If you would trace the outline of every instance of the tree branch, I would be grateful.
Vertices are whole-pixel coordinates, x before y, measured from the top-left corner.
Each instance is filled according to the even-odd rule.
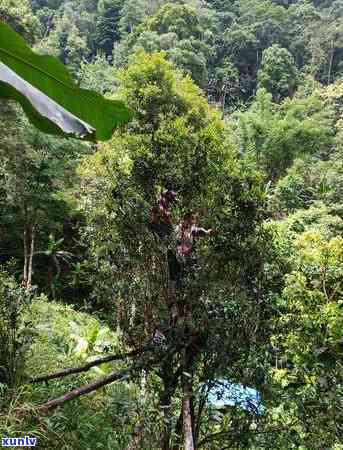
[[[109,355],[105,357],[92,361],[82,366],[71,368],[58,370],[57,372],[50,374],[31,379],[29,382],[30,384],[49,381],[53,379],[60,378],[73,374],[81,373],[89,370],[93,367],[104,363],[123,359],[136,356],[140,354],[153,348],[152,346],[147,346],[140,349],[135,350],[128,353],[123,354]]]
[[[129,369],[125,369],[119,372],[112,373],[108,376],[102,378],[86,384],[74,389],[66,394],[57,398],[51,400],[42,404],[37,407],[37,411],[43,413],[47,413],[52,410],[59,406],[63,405],[65,402],[70,401],[76,398],[89,393],[98,389],[115,381],[122,380],[128,378],[133,369],[131,368]]]

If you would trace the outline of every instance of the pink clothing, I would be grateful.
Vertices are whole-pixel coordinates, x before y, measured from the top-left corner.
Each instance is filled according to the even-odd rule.
[[[183,224],[177,226],[176,231],[176,235],[178,244],[177,247],[177,255],[184,257],[189,256],[192,252],[194,248],[196,237],[207,235],[208,231],[203,228],[200,228],[193,225],[190,227],[184,227]]]

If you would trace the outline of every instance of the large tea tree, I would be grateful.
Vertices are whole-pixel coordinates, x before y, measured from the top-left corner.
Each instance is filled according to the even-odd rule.
[[[266,238],[260,229],[264,203],[264,189],[261,176],[250,160],[239,157],[217,112],[210,108],[193,82],[176,70],[159,54],[140,53],[122,77],[124,99],[137,115],[128,130],[116,133],[110,142],[101,146],[98,152],[82,164],[79,172],[83,178],[82,206],[88,217],[88,224],[84,231],[85,242],[90,243],[89,259],[97,275],[94,280],[95,307],[101,307],[105,314],[121,328],[125,342],[137,349],[150,343],[156,326],[165,336],[164,344],[154,357],[139,360],[146,370],[148,385],[153,384],[159,395],[159,408],[156,420],[156,429],[163,449],[171,449],[172,431],[183,438],[186,448],[191,449],[202,439],[218,439],[206,435],[212,425],[202,426],[205,411],[203,399],[198,401],[199,382],[217,377],[223,377],[257,386],[262,384],[260,348],[266,337],[265,321],[269,313],[262,291],[266,281],[263,273]],[[218,229],[217,237],[204,239],[198,243],[198,263],[189,276],[184,278],[182,289],[177,294],[179,316],[176,324],[171,325],[168,304],[167,248],[175,248],[173,237],[162,244],[149,230],[149,212],[162,190],[171,188],[178,192],[179,203],[172,213],[175,225],[189,208],[199,212],[201,226]],[[221,435],[226,441],[234,442],[245,434],[248,428],[242,427],[239,434],[232,421],[232,428]],[[249,423],[249,418],[243,414],[242,422]]]

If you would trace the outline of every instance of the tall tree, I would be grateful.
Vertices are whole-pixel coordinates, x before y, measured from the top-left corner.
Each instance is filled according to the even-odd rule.
[[[99,15],[97,16],[96,29],[96,42],[97,48],[101,50],[107,56],[111,56],[112,54],[114,42],[118,41],[120,37],[119,27],[120,13],[122,2],[118,0],[119,1],[107,0],[101,0],[98,5],[98,9]]]
[[[162,335],[161,347],[157,349],[160,360],[156,368],[146,360],[145,365],[150,381],[157,375],[161,381],[158,386],[161,410],[164,416],[161,438],[164,449],[171,449],[172,416],[171,403],[179,391],[182,399],[181,419],[185,448],[191,449],[201,437],[201,413],[195,414],[197,379],[211,379],[217,375],[240,380],[238,367],[244,360],[249,370],[245,381],[257,385],[262,379],[253,367],[260,354],[252,351],[265,337],[261,287],[264,279],[262,258],[256,259],[266,241],[260,227],[264,197],[260,174],[250,166],[244,158],[240,160],[217,113],[210,109],[194,84],[178,72],[159,54],[149,55],[141,53],[123,75],[123,96],[136,113],[136,120],[128,131],[117,134],[111,143],[100,148],[98,153],[83,164],[84,192],[89,221],[84,231],[87,240],[92,236],[93,245],[90,256],[100,272],[106,274],[101,280],[101,291],[106,292],[102,308],[112,308],[105,299],[109,293],[113,298],[117,322],[123,331],[126,342],[135,347],[149,343],[157,329]],[[168,187],[176,190],[180,200],[173,214],[174,225],[178,223],[185,212],[191,209],[199,212],[203,227],[218,227],[219,237],[199,240],[197,260],[194,267],[182,275],[182,287],[176,293],[176,304],[171,301],[167,258],[168,248],[172,251],[176,244],[173,237],[163,242],[153,235],[149,227],[149,212],[160,192]],[[176,320],[171,307],[177,307]],[[240,265],[243,257],[245,266]]]
[[[258,73],[258,86],[265,89],[273,95],[273,99],[278,102],[286,97],[289,97],[293,95],[297,86],[298,79],[298,75],[292,55],[285,49],[275,44],[263,52],[261,67]]]

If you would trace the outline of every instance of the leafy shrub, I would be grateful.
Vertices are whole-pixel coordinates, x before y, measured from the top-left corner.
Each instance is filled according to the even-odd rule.
[[[8,275],[4,270],[0,268],[0,383],[12,387],[19,385],[23,380],[25,375],[26,361],[33,340],[34,334],[31,322],[24,318],[25,312],[31,300],[32,295],[26,290],[20,287],[13,278]]]

